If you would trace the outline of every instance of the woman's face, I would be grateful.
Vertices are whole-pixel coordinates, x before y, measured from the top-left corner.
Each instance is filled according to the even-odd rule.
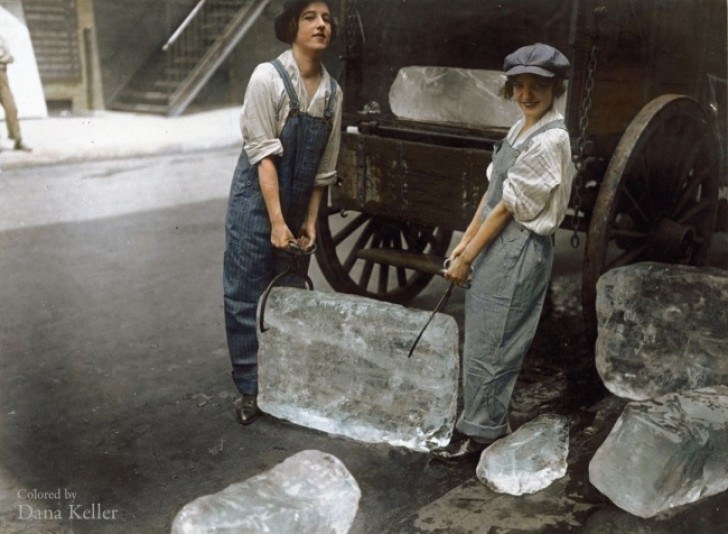
[[[523,114],[530,122],[536,122],[552,107],[554,100],[552,79],[532,74],[518,74],[513,79],[513,99],[517,103]]]
[[[301,13],[298,20],[298,31],[294,43],[302,47],[314,50],[324,50],[330,43],[332,32],[331,16],[326,2],[312,2],[305,7]]]

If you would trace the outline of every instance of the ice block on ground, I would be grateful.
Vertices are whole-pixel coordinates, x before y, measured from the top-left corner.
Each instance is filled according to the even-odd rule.
[[[728,384],[728,360],[725,356],[728,343],[728,270],[644,262],[610,270],[600,277],[597,286],[598,339],[596,345],[596,367],[605,385],[614,395],[633,400],[645,400],[681,390]]]
[[[271,291],[264,313],[266,332],[259,335],[259,405],[264,412],[300,425],[370,443],[382,442],[425,452],[449,443],[456,416],[459,366],[458,351],[458,328],[454,317],[440,313],[433,318],[412,356],[408,358],[410,347],[431,313],[353,295],[277,287]]]
[[[634,515],[645,518],[654,516],[659,513],[718,493],[728,489],[728,386],[718,386],[666,395],[654,400],[628,404],[602,446],[597,450],[589,465],[589,478],[591,483],[617,506]]]
[[[186,505],[178,512],[173,522],[171,534],[242,533],[256,534],[263,532],[279,533],[314,532],[347,533],[353,523],[361,494],[359,486],[342,462],[333,455],[313,450],[305,450],[290,457],[270,470],[228,487],[217,493],[200,497]]]
[[[546,488],[553,482],[566,474],[569,445],[569,423],[567,418],[559,415],[545,414],[521,426],[516,432],[498,440],[483,451],[476,469],[476,476],[493,491],[515,495],[531,494]]]

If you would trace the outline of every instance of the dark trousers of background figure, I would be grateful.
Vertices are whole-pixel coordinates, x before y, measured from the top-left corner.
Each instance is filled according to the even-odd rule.
[[[7,73],[5,68],[0,68],[0,103],[4,109],[5,113],[8,132],[8,136],[16,142],[21,139],[20,127],[18,119],[18,113],[17,108],[9,83]]]

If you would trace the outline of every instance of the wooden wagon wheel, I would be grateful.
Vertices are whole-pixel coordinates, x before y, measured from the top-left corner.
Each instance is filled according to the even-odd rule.
[[[700,104],[690,97],[679,95],[663,95],[649,102],[632,121],[619,141],[600,186],[587,237],[582,283],[582,305],[587,331],[592,340],[596,339],[596,284],[599,277],[609,269],[641,261],[656,261],[700,265],[706,258],[713,232],[718,201],[720,149],[709,119]]]
[[[336,291],[351,293],[396,303],[406,304],[421,292],[432,278],[434,269],[439,269],[441,265],[428,265],[428,259],[445,256],[453,232],[388,219],[354,211],[342,212],[339,208],[329,205],[319,212],[316,258],[322,272],[327,280]],[[396,255],[414,257],[414,262],[426,267],[424,271],[381,259],[371,259],[378,256]]]

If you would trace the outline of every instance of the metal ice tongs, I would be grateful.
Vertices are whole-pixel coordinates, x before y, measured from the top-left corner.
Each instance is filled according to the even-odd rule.
[[[471,266],[468,279],[465,284],[459,285],[452,282],[448,285],[446,292],[442,296],[425,324],[412,345],[408,354],[408,358],[410,358],[426,329],[436,314],[442,311],[446,305],[450,297],[455,286],[457,285],[466,289],[470,287],[473,273],[473,270]],[[439,273],[439,275],[444,277],[444,275],[451,263],[451,259],[447,258],[443,264],[443,268]]]
[[[294,241],[290,241],[287,248],[280,249],[278,248],[274,249],[274,253],[283,254],[288,263],[288,268],[275,276],[268,285],[261,298],[259,321],[259,329],[262,334],[270,329],[264,327],[264,317],[266,304],[270,293],[273,287],[282,279],[289,275],[294,275],[303,278],[309,290],[314,290],[312,279],[307,274],[307,269],[301,264],[301,260],[306,257],[310,256],[316,251],[316,244],[307,249],[300,248]]]

